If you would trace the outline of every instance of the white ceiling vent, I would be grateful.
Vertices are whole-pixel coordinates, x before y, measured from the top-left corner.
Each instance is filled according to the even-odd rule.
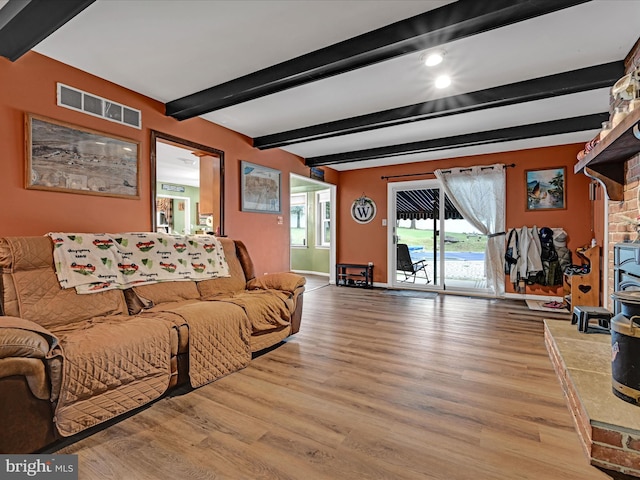
[[[57,82],[57,104],[61,106],[119,123],[141,129],[141,111],[83,91],[68,86]]]

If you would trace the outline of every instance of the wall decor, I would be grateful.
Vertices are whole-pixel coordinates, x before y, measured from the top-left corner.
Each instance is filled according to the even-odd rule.
[[[357,198],[352,204],[351,209],[351,216],[357,223],[364,224],[371,222],[375,217],[377,211],[375,202],[371,199],[365,196],[364,192],[361,197]]]
[[[185,188],[184,186],[179,185],[165,184],[161,184],[161,189],[164,190],[174,192],[184,193],[186,189]]]
[[[529,170],[525,172],[526,177],[527,197],[527,210],[566,209],[566,167],[560,167],[554,168],[534,170]]]
[[[136,199],[140,198],[139,191],[139,142],[95,131],[78,126],[27,113],[26,120],[26,189],[33,189]]]
[[[310,178],[315,180],[324,181],[324,170],[316,167],[310,167]]]
[[[281,171],[259,165],[253,164],[245,161],[241,161],[241,210],[247,212],[272,213],[281,213]]]

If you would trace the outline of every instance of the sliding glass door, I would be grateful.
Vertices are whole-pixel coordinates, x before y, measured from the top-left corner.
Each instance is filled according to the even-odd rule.
[[[456,290],[483,293],[487,292],[484,257],[486,238],[464,219],[443,191],[438,180],[424,180],[426,181],[400,182],[389,184],[389,216],[388,269],[390,273],[388,283],[393,288],[409,288],[435,290]]]

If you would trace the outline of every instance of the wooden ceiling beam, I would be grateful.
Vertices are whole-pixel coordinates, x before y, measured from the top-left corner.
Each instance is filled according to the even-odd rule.
[[[326,78],[414,52],[423,50],[580,4],[590,0],[494,0],[488,1],[460,0],[441,7],[286,61],[169,102],[165,106],[166,115],[180,120],[184,120]]]
[[[400,125],[424,120],[544,99],[601,88],[610,88],[624,73],[624,61],[618,61],[609,63],[519,82],[496,87],[372,113],[254,138],[254,147],[261,149],[278,148],[294,144]]]
[[[600,113],[501,129],[466,134],[455,136],[361,150],[307,158],[304,163],[310,167],[325,166],[406,155],[481,145],[485,144],[511,141],[584,131],[600,129],[602,122],[609,120],[609,112]]]
[[[9,0],[0,10],[0,55],[14,62],[31,49],[93,3],[96,0]]]

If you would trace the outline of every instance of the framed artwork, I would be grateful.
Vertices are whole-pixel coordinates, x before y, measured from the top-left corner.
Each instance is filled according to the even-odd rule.
[[[140,153],[139,142],[65,123],[27,113],[26,120],[26,188],[61,192],[140,199],[139,186],[139,159]]]
[[[277,170],[243,161],[241,161],[241,210],[247,212],[274,213],[281,214],[281,172]]]
[[[319,168],[314,167],[310,167],[310,178],[321,181],[324,181],[324,170]]]
[[[566,209],[566,167],[560,167],[554,168],[535,170],[529,170],[525,172],[526,178],[527,202],[527,210],[531,211],[535,210]]]

